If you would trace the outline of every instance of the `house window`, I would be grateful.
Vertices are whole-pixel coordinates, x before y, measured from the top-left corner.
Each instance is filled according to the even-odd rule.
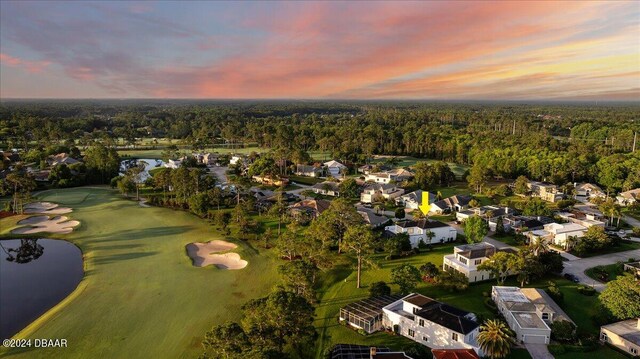
[[[542,319],[545,320],[549,320],[549,313],[545,313],[547,312],[543,313],[542,314]]]
[[[414,337],[415,333],[415,331],[411,329],[408,329],[408,336],[413,337]]]
[[[456,333],[452,333],[452,340],[457,341],[458,341],[458,334]]]
[[[419,308],[415,307],[413,309],[413,314],[416,314],[418,312]]]
[[[478,265],[482,263],[482,259],[476,259],[474,263],[476,265]]]
[[[637,355],[638,354],[638,350],[634,348],[630,348],[630,352],[634,355]]]
[[[419,321],[419,326],[424,327],[424,321],[425,320],[421,319]]]
[[[425,342],[428,342],[428,337],[427,336],[423,336],[422,340]]]
[[[601,340],[607,342],[609,341],[609,339],[606,333],[602,333],[601,336]]]

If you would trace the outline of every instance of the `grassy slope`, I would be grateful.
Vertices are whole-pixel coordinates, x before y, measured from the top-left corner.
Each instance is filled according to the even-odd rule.
[[[20,334],[20,337],[39,338],[67,338],[70,344],[67,349],[46,349],[16,350],[0,353],[13,358],[47,358],[62,355],[66,358],[84,358],[88,357],[123,358],[153,357],[162,358],[196,357],[200,350],[200,342],[205,331],[215,324],[238,319],[238,309],[246,300],[263,295],[271,288],[277,277],[270,252],[262,253],[240,242],[238,252],[250,263],[244,270],[232,271],[193,267],[183,248],[188,243],[222,238],[203,221],[189,214],[160,208],[143,208],[132,202],[123,200],[108,190],[80,188],[54,192],[45,192],[40,198],[72,206],[74,210],[71,216],[82,223],[78,231],[64,237],[81,248],[85,258],[86,275],[78,288],[84,288],[81,293],[74,292],[75,298],[44,320]]]

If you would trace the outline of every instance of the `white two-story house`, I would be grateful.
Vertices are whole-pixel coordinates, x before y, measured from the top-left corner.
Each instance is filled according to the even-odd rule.
[[[404,189],[398,187],[392,184],[371,184],[365,188],[361,195],[360,199],[362,203],[373,203],[379,201],[383,201],[389,199],[394,199],[404,194]]]
[[[523,233],[529,238],[531,243],[536,243],[540,240],[544,240],[548,243],[561,247],[567,250],[569,246],[570,238],[574,238],[578,240],[583,237],[588,227],[586,227],[576,223],[560,223],[551,223],[545,224],[541,230],[536,230]]]
[[[383,308],[382,326],[398,333],[421,344],[434,349],[472,349],[481,354],[477,342],[477,337],[479,333],[479,324],[475,315],[419,294],[411,294],[388,305]]]
[[[398,221],[392,225],[385,227],[385,231],[394,235],[401,233],[408,233],[412,247],[416,248],[421,240],[428,244],[451,242],[455,240],[457,233],[456,229],[442,222],[433,220],[423,219],[418,220],[402,220]]]
[[[489,243],[484,242],[473,244],[467,244],[454,247],[454,254],[444,255],[443,269],[449,271],[454,270],[463,274],[468,278],[470,283],[492,279],[491,273],[487,271],[480,271],[477,267],[482,263],[490,259],[494,254],[498,252],[497,248]]]

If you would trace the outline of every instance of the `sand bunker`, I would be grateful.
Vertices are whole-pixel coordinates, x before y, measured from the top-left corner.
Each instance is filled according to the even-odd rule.
[[[24,208],[24,212],[28,214],[36,213],[41,214],[64,214],[72,212],[72,209],[67,207],[61,207],[57,204],[49,202],[34,202],[27,204]]]
[[[72,232],[74,227],[78,226],[81,222],[74,220],[69,220],[69,218],[65,216],[56,216],[52,218],[45,215],[33,216],[25,219],[18,222],[19,225],[26,225],[22,227],[12,230],[12,234],[33,234],[46,232],[47,233],[66,234]]]
[[[202,267],[209,265],[214,265],[221,269],[226,269],[230,270],[241,269],[247,266],[248,262],[246,260],[242,260],[239,254],[235,253],[211,254],[217,252],[222,252],[237,248],[235,244],[229,242],[218,240],[214,240],[206,243],[191,243],[186,245],[187,253],[193,261],[193,266]]]

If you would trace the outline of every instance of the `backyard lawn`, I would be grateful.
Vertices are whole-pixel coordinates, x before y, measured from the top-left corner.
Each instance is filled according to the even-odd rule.
[[[55,357],[76,358],[194,358],[201,352],[201,343],[204,333],[214,325],[239,318],[239,308],[245,301],[262,296],[270,290],[277,280],[276,262],[271,251],[266,252],[247,243],[231,240],[239,246],[235,251],[250,263],[244,270],[222,270],[211,267],[199,268],[193,267],[185,251],[185,244],[225,238],[204,221],[188,213],[161,208],[144,208],[132,201],[125,201],[110,189],[78,188],[63,190],[45,191],[37,198],[72,207],[74,211],[68,216],[81,222],[77,231],[67,235],[46,236],[52,238],[63,238],[81,247],[85,262],[85,276],[68,301],[64,301],[19,334],[19,338],[66,338],[70,347],[62,349],[44,349],[0,350],[0,355],[12,358],[51,358]],[[0,220],[4,238],[12,238],[7,233],[20,216],[13,216]]]

